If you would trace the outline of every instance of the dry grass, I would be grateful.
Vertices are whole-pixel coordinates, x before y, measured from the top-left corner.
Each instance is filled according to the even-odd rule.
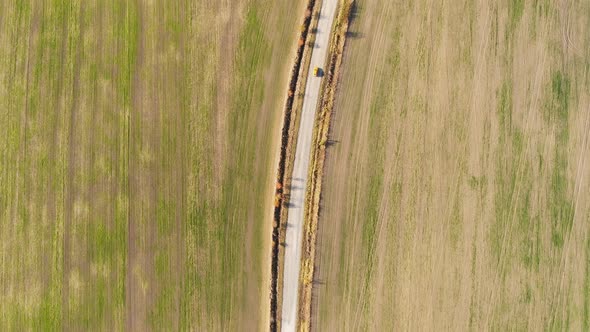
[[[590,194],[590,164],[587,160],[590,147],[590,32],[590,6],[584,1],[456,1],[444,2],[424,1],[359,1],[343,62],[342,83],[336,101],[330,138],[335,144],[328,148],[320,215],[315,279],[313,327],[318,330],[541,330],[586,330],[590,325]]]
[[[268,326],[269,251],[272,201],[264,199],[273,193],[276,144],[289,71],[291,48],[296,42],[298,17],[290,14],[302,10],[300,3],[265,1],[212,2],[168,1],[106,2],[97,1],[11,2],[0,2],[0,127],[6,129],[0,147],[0,330],[147,330],[156,329],[210,330],[263,329]]]
[[[329,144],[328,137],[335,97],[341,68],[343,53],[349,25],[350,14],[353,7],[353,2],[346,0],[339,3],[336,17],[329,46],[328,58],[326,67],[327,71],[321,87],[321,99],[318,112],[316,117],[312,140],[311,165],[309,172],[309,189],[306,195],[306,206],[304,232],[302,244],[302,252],[300,282],[302,286],[299,293],[299,323],[299,331],[309,331],[311,326],[312,289],[314,282],[317,234],[322,182],[326,151]]]

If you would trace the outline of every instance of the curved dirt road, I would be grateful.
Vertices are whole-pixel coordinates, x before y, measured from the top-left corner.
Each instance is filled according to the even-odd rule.
[[[297,314],[298,296],[303,227],[305,193],[307,189],[307,178],[309,166],[314,121],[320,92],[321,79],[313,75],[313,67],[323,68],[325,64],[330,34],[338,0],[323,0],[318,23],[314,48],[312,54],[307,80],[299,130],[298,134],[294,167],[292,176],[286,235],[286,241],[284,264],[284,275],[281,330],[285,332],[294,332],[297,326]]]

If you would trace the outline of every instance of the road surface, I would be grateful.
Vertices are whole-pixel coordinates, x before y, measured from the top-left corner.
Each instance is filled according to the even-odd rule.
[[[281,331],[286,332],[294,332],[297,326],[297,311],[303,228],[305,193],[307,189],[307,180],[315,115],[318,103],[321,78],[313,76],[313,70],[309,70],[307,80],[295,155],[294,167],[292,176],[286,235],[286,241],[284,264],[284,276]],[[338,0],[323,0],[319,18],[316,36],[310,64],[310,69],[317,67],[323,68],[325,66],[330,34]]]

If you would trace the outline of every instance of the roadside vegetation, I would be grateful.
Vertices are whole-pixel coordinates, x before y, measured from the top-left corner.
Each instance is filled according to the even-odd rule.
[[[323,172],[326,153],[326,148],[332,143],[328,141],[329,130],[341,67],[343,53],[352,11],[355,5],[354,1],[345,0],[339,2],[334,24],[332,35],[329,42],[325,77],[322,83],[320,99],[313,132],[309,174],[309,190],[305,196],[306,204],[304,231],[302,246],[301,271],[300,279],[301,287],[299,294],[298,316],[299,320],[299,330],[308,332],[311,328],[312,293],[315,269],[317,234]]]
[[[332,118],[319,212],[317,254],[313,283],[312,330],[483,330],[584,330],[589,328],[590,194],[590,108],[590,7],[586,2],[518,1],[479,2],[471,1],[432,2],[428,1],[356,1]]]
[[[104,2],[74,1],[50,2],[7,1],[0,4],[0,126],[6,130],[0,141],[0,292],[0,329],[5,330],[145,330],[158,329],[209,330],[262,329],[268,327],[271,229],[277,145],[293,47],[296,42],[302,4],[261,0],[225,3],[201,1]]]
[[[288,213],[287,202],[290,196],[291,178],[285,174],[292,174],[295,144],[298,130],[298,123],[305,93],[305,88],[315,37],[313,31],[318,23],[322,0],[309,0],[306,4],[305,11],[299,33],[299,37],[290,75],[289,84],[283,115],[283,122],[281,132],[279,156],[274,197],[274,212],[272,230],[272,241],[270,303],[270,331],[281,330],[282,296],[282,289],[284,273],[284,253]]]

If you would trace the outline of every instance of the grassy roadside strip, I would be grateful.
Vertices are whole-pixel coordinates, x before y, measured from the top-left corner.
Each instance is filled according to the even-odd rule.
[[[281,141],[279,163],[277,171],[275,198],[275,206],[273,220],[272,245],[271,274],[270,311],[270,331],[280,330],[282,302],[282,289],[284,254],[284,247],[286,227],[288,209],[284,208],[288,202],[291,179],[284,175],[292,173],[294,154],[296,142],[295,138],[298,130],[299,115],[301,110],[309,65],[315,36],[312,32],[317,26],[322,0],[309,0],[307,5],[298,43],[297,52],[292,70],[284,113],[283,126],[281,133]]]
[[[338,6],[337,17],[334,25],[332,37],[330,41],[328,64],[325,79],[322,84],[321,93],[320,109],[316,116],[314,131],[312,141],[311,167],[308,176],[310,183],[309,189],[306,194],[306,209],[304,221],[303,250],[302,256],[300,282],[302,286],[298,297],[299,301],[299,331],[309,331],[311,327],[311,315],[312,293],[314,274],[315,250],[321,193],[322,178],[326,146],[329,130],[331,114],[333,107],[338,80],[340,67],[349,24],[350,15],[354,0],[342,0]]]

